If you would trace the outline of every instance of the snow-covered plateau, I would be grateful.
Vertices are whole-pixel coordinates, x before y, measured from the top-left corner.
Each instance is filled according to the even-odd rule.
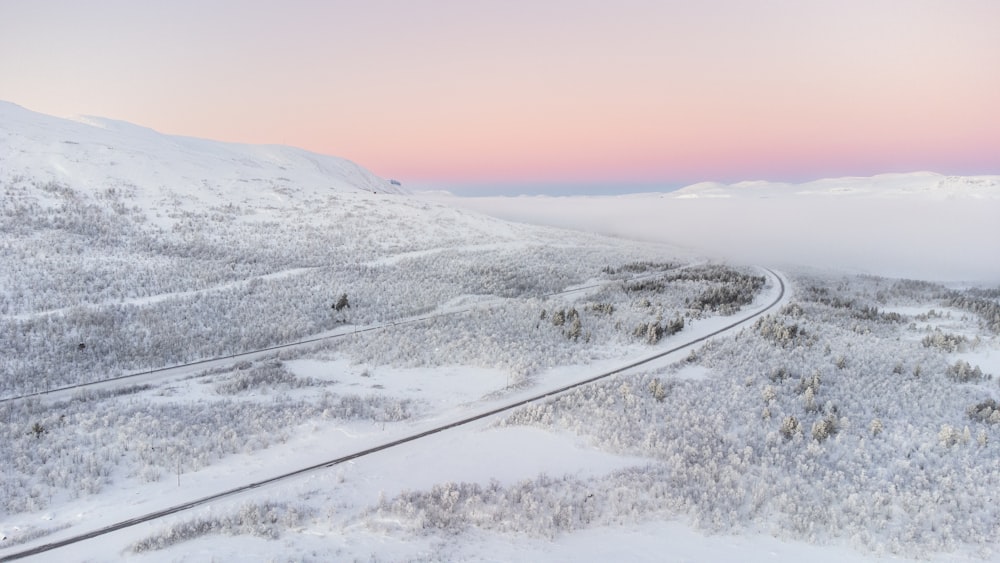
[[[788,184],[699,184],[671,193],[578,198],[472,198],[410,193],[348,161],[281,146],[247,146],[163,135],[131,124],[95,118],[59,119],[0,101],[0,559],[179,561],[230,560],[348,561],[746,561],[1000,560],[1000,226],[1000,178],[903,174]]]

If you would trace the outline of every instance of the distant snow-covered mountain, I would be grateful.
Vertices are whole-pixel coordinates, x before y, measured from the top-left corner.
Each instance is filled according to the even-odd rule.
[[[730,184],[703,182],[685,187],[671,193],[670,197],[682,199],[715,198],[760,198],[818,196],[869,198],[888,198],[901,197],[937,200],[962,198],[1000,200],[1000,176],[993,175],[975,176],[947,176],[931,172],[884,174],[869,177],[851,177],[823,179],[797,184],[761,181],[746,181]]]
[[[335,192],[402,193],[402,188],[347,160],[286,146],[237,144],[162,134],[150,129],[125,122],[95,117],[64,119],[37,113],[11,103],[0,101],[0,181],[27,177],[36,182],[65,184],[86,192],[95,193],[110,189],[131,192],[137,205],[154,208],[162,198],[179,199],[184,206],[191,207],[245,203],[278,208]]]

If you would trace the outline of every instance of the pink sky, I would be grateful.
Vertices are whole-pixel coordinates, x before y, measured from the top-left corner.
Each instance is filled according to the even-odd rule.
[[[89,114],[121,119],[170,133],[249,143],[281,143],[350,158],[386,177],[427,184],[604,181],[667,182],[755,179],[790,180],[923,169],[953,174],[1000,173],[1000,2],[989,0],[758,0],[532,0],[293,1],[225,0],[155,2],[70,0],[0,1],[0,99],[53,115]]]

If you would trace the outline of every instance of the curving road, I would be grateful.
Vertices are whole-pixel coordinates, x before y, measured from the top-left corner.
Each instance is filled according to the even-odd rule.
[[[260,481],[237,487],[185,503],[112,524],[95,530],[0,557],[0,562],[24,558],[90,539],[206,504],[253,489],[328,468],[451,429],[565,393],[576,388],[596,382],[641,366],[668,355],[693,346],[731,330],[774,309],[784,298],[786,290],[785,282],[780,275],[768,268],[764,268],[779,284],[779,293],[773,300],[760,310],[709,333],[650,356],[588,378],[489,410],[440,426],[333,459],[305,467]]]

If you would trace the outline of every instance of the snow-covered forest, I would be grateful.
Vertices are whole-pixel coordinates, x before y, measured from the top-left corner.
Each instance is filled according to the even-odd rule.
[[[127,124],[91,119],[86,123],[59,120],[0,104],[0,220],[0,557],[389,442],[698,342],[607,378],[442,433],[179,513],[69,548],[96,559],[230,558],[247,553],[297,560],[444,560],[489,558],[498,545],[518,544],[540,557],[587,534],[637,533],[648,545],[669,546],[670,538],[637,532],[652,524],[680,521],[706,539],[735,534],[847,550],[854,557],[1000,558],[1000,403],[1000,288],[985,283],[952,284],[800,269],[772,273],[761,267],[720,262],[679,247],[503,221],[410,195],[347,161],[280,147],[249,147],[165,136]],[[701,338],[743,319],[745,323],[702,342]],[[40,556],[62,559],[59,548]]]

